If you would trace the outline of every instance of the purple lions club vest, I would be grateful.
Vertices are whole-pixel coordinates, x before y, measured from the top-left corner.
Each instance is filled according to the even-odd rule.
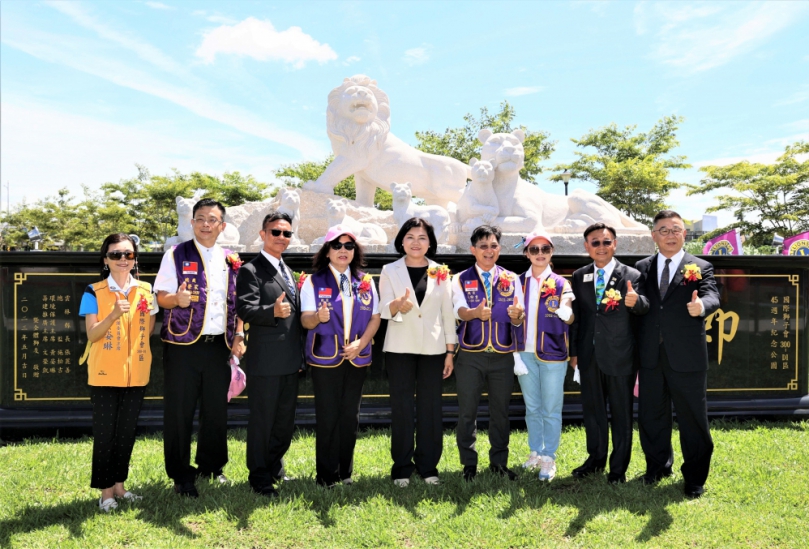
[[[504,353],[516,351],[517,345],[514,328],[508,315],[508,307],[513,303],[516,279],[516,275],[502,268],[497,265],[495,280],[492,281],[492,310],[491,319],[485,322],[478,319],[467,321],[461,321],[458,329],[460,348],[467,351],[478,352],[483,351]],[[474,265],[458,275],[462,291],[470,308],[475,308],[487,297],[483,281]],[[514,280],[508,290],[501,289],[499,284],[502,273],[509,273]]]
[[[536,344],[535,355],[541,360],[548,362],[556,362],[568,360],[568,342],[569,326],[556,316],[555,312],[560,305],[561,296],[565,285],[565,279],[555,273],[551,273],[548,278],[555,282],[556,296],[539,297],[539,306],[536,311],[529,311],[531,285],[526,282],[528,275],[527,271],[519,277],[524,289],[524,304],[526,315],[531,314],[536,315]],[[523,332],[519,338],[519,351],[525,351],[526,332],[528,323],[527,321],[519,328]]]
[[[178,284],[185,282],[192,295],[190,305],[186,308],[176,307],[166,311],[161,331],[162,340],[170,343],[184,345],[192,344],[199,339],[204,325],[207,301],[207,274],[200,253],[192,239],[173,247],[173,256]],[[226,261],[228,275],[226,289],[226,343],[228,348],[232,348],[236,323],[236,270]],[[226,257],[233,252],[224,248],[224,253]]]
[[[330,309],[330,320],[307,331],[305,352],[307,363],[316,367],[337,367],[344,361],[341,354],[346,344],[355,341],[361,337],[373,316],[373,292],[360,293],[357,289],[361,280],[350,276],[353,290],[352,302],[353,301],[351,326],[349,334],[345,334],[345,322],[343,308],[343,295],[336,277],[329,267],[310,276],[318,309],[324,302]],[[372,346],[370,342],[350,364],[359,367],[370,366],[372,357]]]

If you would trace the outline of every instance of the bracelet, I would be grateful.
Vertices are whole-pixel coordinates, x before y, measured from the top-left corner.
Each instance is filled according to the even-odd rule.
[[[234,337],[240,337],[244,338],[245,337],[245,333],[243,332],[235,332]]]
[[[446,355],[453,355],[454,357],[455,351],[446,351]]]

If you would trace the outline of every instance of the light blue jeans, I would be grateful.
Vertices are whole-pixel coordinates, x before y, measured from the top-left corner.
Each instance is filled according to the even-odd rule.
[[[546,362],[538,359],[533,352],[521,352],[520,355],[529,373],[518,377],[525,405],[525,419],[528,432],[528,442],[530,450],[541,456],[548,456],[555,460],[561,437],[562,411],[564,393],[563,389],[567,365],[567,361],[557,362]]]

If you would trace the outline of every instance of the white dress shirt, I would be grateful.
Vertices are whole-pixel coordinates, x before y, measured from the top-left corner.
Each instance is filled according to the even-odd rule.
[[[609,285],[609,281],[612,274],[616,265],[616,261],[613,257],[608,264],[603,267],[604,275],[603,279],[605,283],[605,292]],[[598,278],[598,269],[600,268],[593,264],[594,269],[593,273],[593,278],[594,294],[597,293],[596,285]]]
[[[541,285],[552,272],[548,265],[538,278],[533,276],[531,268],[527,272],[526,281],[529,285],[529,291],[531,298],[530,303],[526,304],[526,329],[525,352],[536,352],[537,320],[540,303]],[[560,305],[569,299],[571,302],[576,299],[569,282],[565,279],[565,283],[560,300]]]
[[[458,312],[461,307],[470,308],[467,301],[465,292],[461,286],[460,279],[460,273],[453,276],[452,285],[452,294],[454,313],[456,319],[461,320]],[[496,265],[490,271],[483,271],[476,262],[475,267],[481,279],[484,272],[488,272],[492,275],[490,277],[492,288],[492,292],[494,292],[496,283],[499,279],[495,277],[497,269]],[[518,278],[514,280],[515,286],[515,295],[520,303],[523,301],[523,290]]]
[[[217,244],[207,249],[195,239],[193,239],[202,259],[206,275],[206,308],[204,325],[202,335],[217,335],[225,333],[226,305],[226,294],[228,282],[228,267],[223,249]],[[154,292],[165,291],[169,293],[176,293],[179,287],[172,249],[164,254],[154,285]]]
[[[300,291],[301,307],[301,312],[316,312],[318,308],[317,302],[311,276],[306,279]],[[354,299],[348,298],[342,300],[343,307],[344,329],[344,334],[349,334],[351,330]],[[371,290],[373,298],[373,302],[372,315],[379,314],[379,299],[375,284],[371,283]],[[329,267],[334,275],[339,287],[340,274],[346,274],[349,281],[349,292],[351,292],[351,274],[348,268],[342,273],[338,271],[330,262]]]

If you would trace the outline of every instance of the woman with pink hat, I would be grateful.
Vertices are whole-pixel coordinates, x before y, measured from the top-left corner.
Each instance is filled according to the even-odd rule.
[[[539,468],[539,479],[551,481],[556,473],[556,457],[561,435],[563,394],[563,388],[568,358],[568,342],[569,326],[574,320],[570,305],[575,298],[570,285],[563,277],[553,273],[551,262],[554,247],[550,236],[543,232],[535,232],[525,236],[523,252],[531,263],[531,268],[519,277],[524,291],[523,297],[526,319],[515,356],[515,372],[518,376],[526,409],[525,415],[530,453],[528,459],[523,466],[529,469]]]
[[[380,324],[379,299],[371,277],[358,269],[364,265],[363,251],[350,229],[337,224],[328,230],[323,246],[313,258],[314,274],[306,279],[301,289],[301,324],[308,330],[305,347],[306,362],[311,366],[316,412],[316,480],[318,484],[330,488],[340,482],[352,484],[353,457],[358,429],[362,388],[372,356],[371,347],[372,340]]]

